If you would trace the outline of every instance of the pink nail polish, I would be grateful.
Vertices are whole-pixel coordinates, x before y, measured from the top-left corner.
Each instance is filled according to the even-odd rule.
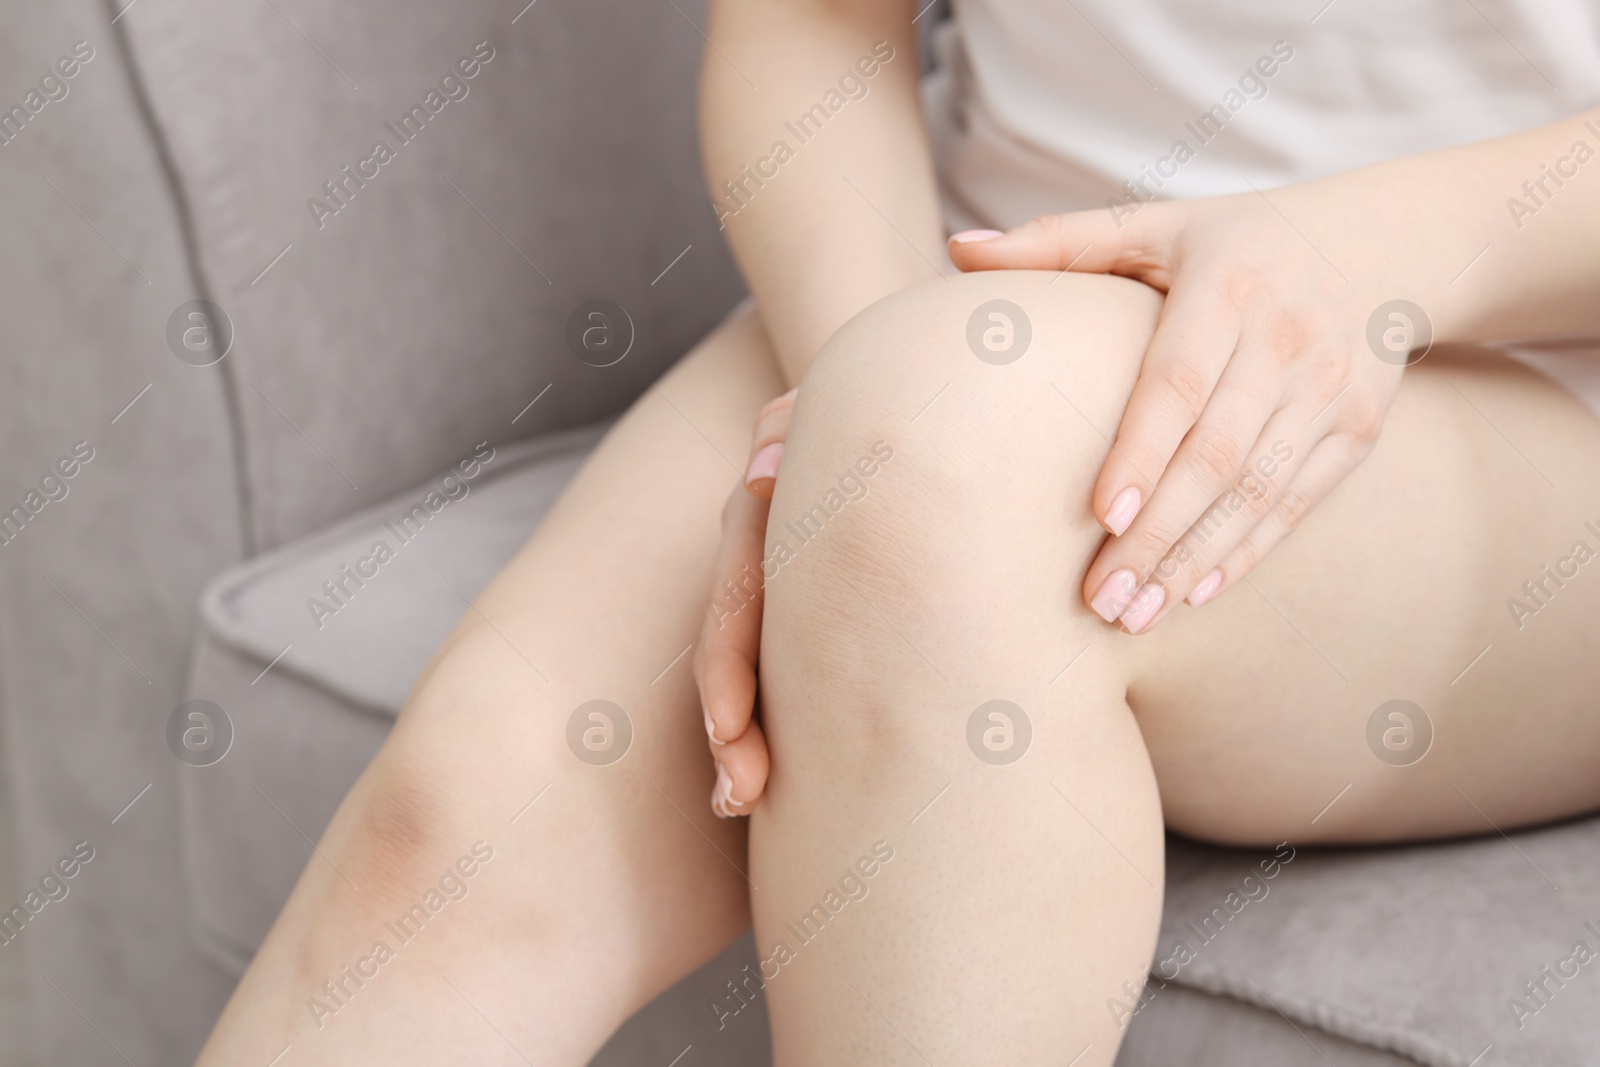
[[[715,736],[715,724],[707,709],[703,708],[704,724],[708,738],[713,745],[721,746],[726,744]]]
[[[959,232],[951,236],[950,241],[959,244],[983,242],[1004,236],[1002,231],[990,229],[974,229]]]
[[[1116,537],[1124,534],[1140,510],[1142,501],[1140,491],[1135,487],[1129,486],[1116,495],[1107,513],[1105,521],[1107,526]]]
[[[1129,570],[1118,570],[1109,575],[1091,601],[1090,606],[1103,619],[1108,622],[1115,622],[1126,609],[1137,587],[1136,576]]]
[[[784,449],[783,443],[772,443],[760,449],[750,461],[745,477],[746,483],[751,483],[764,479],[776,479]]]
[[[1201,580],[1191,591],[1186,598],[1187,602],[1193,607],[1199,607],[1211,599],[1217,592],[1223,580],[1223,574],[1219,568],[1214,569]]]
[[[734,804],[731,800],[731,778],[726,770],[719,762],[717,766],[717,780],[712,792],[711,805],[713,811],[719,818],[733,818],[741,813],[732,809],[743,806]]]
[[[1120,619],[1128,633],[1137,634],[1152,622],[1163,606],[1165,599],[1165,591],[1161,586],[1146,584],[1137,593]]]

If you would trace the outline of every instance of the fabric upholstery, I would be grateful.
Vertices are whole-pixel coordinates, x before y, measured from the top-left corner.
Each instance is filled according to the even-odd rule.
[[[1281,869],[1260,901],[1245,903],[1230,920],[1201,924],[1220,907],[1228,914],[1227,899],[1271,852],[1212,849],[1176,840],[1169,850],[1167,901],[1156,959],[1172,958],[1178,938],[1190,944],[1196,958],[1177,969],[1179,985],[1248,1003],[1338,1036],[1436,1067],[1465,1067],[1473,1062],[1577,1065],[1592,1062],[1596,1021],[1600,1012],[1600,818],[1591,817],[1502,837],[1486,824],[1484,837],[1391,848],[1301,850]],[[1531,998],[1523,983],[1544,981],[1543,967],[1559,972],[1581,941],[1591,962],[1569,962],[1567,979],[1548,983],[1543,998]]]
[[[239,557],[242,546],[226,409],[218,378],[174,359],[164,337],[172,309],[197,296],[185,250],[181,215],[130,70],[107,4],[84,0],[8,6],[0,44],[0,101],[9,110],[80,40],[93,49],[61,99],[46,103],[0,151],[0,382],[0,507],[8,511],[41,490],[44,475],[81,440],[94,454],[0,549],[0,711],[5,721],[10,807],[18,833],[13,869],[24,883],[35,883],[77,841],[88,841],[96,856],[71,882],[69,896],[44,908],[0,954],[20,956],[27,964],[32,1034],[0,1037],[33,1044],[40,1064],[176,1063],[191,1058],[225,998],[228,985],[185,934],[189,912],[177,835],[178,791],[162,728],[181,695],[203,581]]]
[[[1304,1023],[1291,1021],[1270,1010],[1172,985],[1130,1026],[1115,1067],[1363,1067],[1411,1067],[1416,1061],[1335,1036]]]
[[[530,6],[477,0],[445,4],[279,0],[273,5],[164,0],[134,7],[125,18],[194,220],[197,269],[237,329],[230,364],[241,435],[249,533],[257,550],[312,531],[415,482],[480,440],[509,440],[580,425],[620,410],[726,313],[742,290],[703,193],[693,121],[704,3],[642,5],[616,0]],[[613,301],[631,316],[637,338],[621,363],[601,368],[578,361],[566,345],[567,321],[579,304],[597,297]],[[324,183],[343,181],[345,207],[315,218],[309,200],[337,206]],[[381,140],[395,157],[383,163],[360,168]],[[425,110],[414,136],[400,122],[415,104]]]

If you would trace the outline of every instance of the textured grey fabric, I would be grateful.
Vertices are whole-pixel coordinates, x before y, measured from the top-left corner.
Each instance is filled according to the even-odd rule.
[[[1379,1050],[1388,1049],[1432,1067],[1467,1067],[1468,1063],[1593,1064],[1596,1038],[1600,1036],[1600,819],[1589,818],[1501,837],[1485,823],[1486,837],[1383,849],[1301,850],[1270,882],[1261,881],[1259,865],[1272,851],[1217,850],[1174,840],[1169,852],[1167,902],[1156,960],[1173,958],[1180,938],[1195,952],[1177,971],[1177,985],[1233,998]],[[1203,919],[1228,906],[1229,893],[1246,898],[1263,890],[1243,883],[1248,874],[1268,889],[1210,927],[1220,931],[1205,942]],[[1523,983],[1546,981],[1546,993],[1532,998]],[[1590,963],[1563,963],[1585,944]],[[1540,970],[1551,967],[1558,980],[1548,981]]]
[[[474,596],[527,538],[607,427],[598,425],[464,454],[474,476],[466,477],[457,466],[313,536],[261,556],[219,578],[206,591],[202,607],[208,636],[270,663],[282,654],[273,670],[300,675],[377,714],[393,718],[423,666]]]
[[[1303,1023],[1292,1023],[1274,1011],[1172,985],[1158,995],[1130,1026],[1115,1067],[1353,1067],[1411,1067],[1415,1061],[1328,1034]]]
[[[197,595],[207,577],[238,558],[241,542],[226,412],[217,369],[188,367],[166,350],[165,325],[175,306],[196,296],[184,250],[180,217],[106,7],[90,0],[8,5],[0,45],[0,106],[17,105],[80,39],[93,49],[61,99],[47,103],[0,150],[0,217],[5,235],[0,267],[0,511],[25,503],[51,467],[83,440],[94,454],[0,549],[0,710],[6,717],[10,804],[19,834],[15,870],[33,884],[78,841],[89,842],[96,856],[70,883],[70,895],[45,907],[1,953],[21,953],[28,962],[33,1038],[44,1064],[173,1064],[192,1056],[226,995],[227,983],[183,933],[188,914],[177,835],[178,794],[162,727],[180,695],[197,617]]]
[[[479,441],[533,436],[616,413],[716,323],[742,290],[703,194],[693,121],[703,2],[641,5],[623,0],[531,6],[483,0],[397,6],[383,2],[242,4],[165,0],[130,10],[127,22],[195,220],[199,271],[237,328],[233,355],[254,546],[263,549],[316,529],[410,485]],[[623,361],[602,369],[576,360],[565,342],[568,316],[591,297],[613,300],[630,315],[637,337]],[[337,206],[324,183],[345,182],[338,214],[314,216],[309,200]],[[427,118],[413,136],[399,124],[415,104]],[[395,157],[360,171],[380,140]]]
[[[0,1033],[6,1036],[0,1044],[0,1067],[30,1067],[35,1061],[29,1017],[29,997],[26,962],[27,944],[23,942],[14,948],[0,953]],[[17,870],[14,833],[8,800],[10,793],[5,760],[4,721],[0,717],[0,900],[11,902],[21,898],[23,878]]]

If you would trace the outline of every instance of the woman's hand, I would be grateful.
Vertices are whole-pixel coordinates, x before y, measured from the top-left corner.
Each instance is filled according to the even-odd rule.
[[[1375,298],[1371,285],[1348,282],[1262,195],[1145,203],[1134,212],[1102,210],[1043,217],[1008,232],[972,231],[951,238],[951,258],[961,270],[1044,269],[1107,272],[1138,279],[1168,295],[1136,385],[1092,494],[1092,512],[1112,535],[1088,570],[1082,595],[1093,610],[1131,633],[1146,632],[1183,598],[1198,607],[1244,577],[1373,447],[1412,348],[1404,316],[1387,324],[1390,355],[1380,359],[1366,341],[1368,318],[1391,292]]]
[[[770,764],[764,734],[754,715],[757,692],[757,670],[764,599],[763,554],[768,513],[796,395],[793,389],[766,405],[757,418],[744,484],[733,491],[723,510],[722,539],[715,566],[713,587],[694,660],[695,677],[700,690],[707,734],[718,772],[711,799],[712,810],[721,818],[749,815],[764,788]]]

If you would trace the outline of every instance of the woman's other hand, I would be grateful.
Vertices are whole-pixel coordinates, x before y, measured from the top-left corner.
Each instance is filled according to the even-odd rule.
[[[1091,508],[1111,536],[1087,571],[1082,596],[1100,616],[1132,633],[1146,632],[1183,598],[1198,607],[1243,578],[1373,447],[1413,346],[1427,332],[1400,310],[1384,324],[1385,358],[1378,358],[1365,337],[1377,300],[1370,286],[1349,281],[1260,194],[1213,199],[1143,203],[1134,210],[1099,210],[1043,217],[1006,232],[970,231],[950,239],[951,258],[961,270],[1050,269],[1116,273],[1143,281],[1168,295],[1161,319],[1092,496]]]
[[[712,810],[721,817],[749,815],[765,787],[769,764],[766,742],[755,712],[764,587],[763,552],[769,508],[797,393],[793,389],[764,406],[757,420],[743,485],[735,488],[722,512],[722,538],[715,567],[714,582],[694,660],[695,677],[700,690],[707,734],[718,773],[711,799]]]

